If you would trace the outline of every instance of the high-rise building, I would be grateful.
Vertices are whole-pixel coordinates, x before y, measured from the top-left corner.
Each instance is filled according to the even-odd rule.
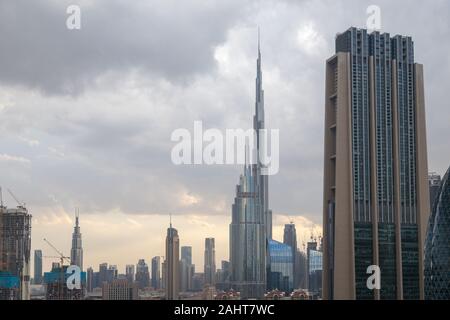
[[[213,238],[206,238],[205,241],[204,264],[204,270],[205,284],[210,285],[215,285],[215,275],[216,271],[215,256],[215,239]]]
[[[423,247],[430,206],[429,201],[423,71],[423,66],[414,62],[414,46],[411,37],[399,35],[392,37],[387,33],[374,32],[369,34],[363,29],[351,28],[336,37],[336,54],[326,61],[325,143],[324,164],[324,216],[323,295],[325,299],[423,299]],[[368,267],[376,264],[382,270],[381,290],[367,288]]]
[[[321,248],[318,247],[318,243],[315,239],[311,239],[307,244],[307,286],[308,290],[311,295],[316,297],[320,297],[322,292],[323,255]]]
[[[440,184],[440,187],[436,194],[436,200],[434,202],[428,226],[427,235],[425,246],[425,265],[424,269],[425,293],[425,299],[436,300],[450,300],[450,206],[450,167]]]
[[[128,279],[116,279],[109,283],[104,283],[102,290],[103,300],[138,300],[138,288],[136,282],[129,282]]]
[[[179,276],[180,282],[180,290],[181,292],[192,291],[193,285],[193,276],[195,272],[195,265],[186,263],[186,260],[182,259],[181,258],[179,266],[180,278]]]
[[[134,282],[135,280],[135,266],[133,265],[126,265],[126,277],[128,281],[130,284]]]
[[[35,250],[34,253],[34,284],[42,284],[43,275],[42,272],[42,250]]]
[[[180,290],[186,292],[184,291],[188,291],[192,290],[192,280],[194,273],[194,267],[192,263],[192,247],[188,246],[182,246],[181,249],[180,272]]]
[[[158,256],[152,258],[151,263],[151,286],[155,289],[161,289],[161,258]]]
[[[191,265],[192,263],[192,247],[190,246],[182,246],[181,249],[181,259],[186,261],[187,264]]]
[[[136,272],[135,281],[137,282],[138,286],[139,289],[143,289],[150,286],[150,277],[148,265],[146,264],[145,259],[139,259],[138,263],[136,267]]]
[[[291,247],[293,260],[293,284],[294,288],[298,288],[299,284],[299,272],[298,267],[296,263],[297,261],[296,256],[298,247],[297,244],[297,236],[296,231],[295,224],[291,223],[289,224],[285,224],[284,228],[283,239],[283,243]]]
[[[28,212],[24,205],[20,205],[14,209],[7,209],[1,202],[0,207],[0,272],[2,271],[10,277],[17,277],[19,281],[18,299],[25,300],[30,300],[30,261],[31,239],[31,221],[32,217]]]
[[[114,280],[118,278],[118,270],[117,265],[109,265],[107,272],[107,282],[110,283]]]
[[[86,289],[88,293],[92,292],[95,287],[94,271],[92,267],[89,267],[86,271],[86,278],[87,276],[86,283]]]
[[[269,209],[268,196],[268,176],[263,173],[265,168],[260,159],[260,130],[265,129],[264,104],[264,92],[262,88],[261,53],[258,38],[258,51],[257,68],[255,113],[253,121],[253,127],[256,132],[256,164],[245,164],[244,174],[240,176],[239,183],[236,188],[236,195],[232,208],[232,220],[230,226],[230,259],[232,271],[232,285],[235,290],[240,292],[242,298],[263,298],[267,284],[267,268],[268,256],[267,244],[272,235],[272,213]]]
[[[293,276],[294,276],[293,270],[294,262],[294,258],[292,249],[289,245],[273,240],[269,240],[268,248],[270,261],[268,265],[270,266],[268,270],[268,289],[271,290],[277,289],[281,290],[285,292],[291,292],[294,288]]]
[[[79,214],[78,209],[76,213],[74,231],[72,237],[71,258],[71,265],[75,265],[79,267],[82,271],[83,269],[83,257],[82,240],[82,236],[80,232],[79,221]]]
[[[101,263],[99,266],[98,279],[98,283],[96,284],[98,287],[102,287],[103,286],[103,282],[107,282],[108,280],[108,264],[106,263]]]
[[[179,245],[179,240],[178,231],[174,228],[172,228],[172,223],[170,223],[170,227],[167,229],[166,244],[166,258],[165,263],[166,273],[165,271],[166,281],[165,285],[166,299],[169,300],[178,300],[179,296],[180,282],[179,275],[180,277],[179,268],[179,256],[180,252]]]
[[[436,198],[440,188],[441,180],[441,176],[433,172],[434,173],[430,173],[428,177],[429,184],[430,200],[430,207],[432,211],[434,201]]]

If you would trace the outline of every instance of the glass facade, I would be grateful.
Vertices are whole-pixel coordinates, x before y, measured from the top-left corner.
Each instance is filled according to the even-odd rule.
[[[317,294],[321,294],[322,290],[322,274],[323,264],[322,260],[323,256],[322,252],[318,250],[309,250],[308,263],[308,268],[309,272],[308,279],[308,290],[312,293]]]
[[[367,275],[366,271],[368,266],[373,265],[372,232],[372,225],[368,223],[355,223],[354,228],[354,233],[355,263],[355,283],[356,295],[357,299],[373,299],[373,291],[368,289],[366,284],[367,282]]]
[[[356,299],[373,299],[374,293],[366,287],[367,267],[373,264],[374,258],[373,246],[374,230],[378,233],[378,255],[379,265],[382,271],[380,299],[394,299],[398,296],[396,290],[397,276],[395,217],[400,214],[401,232],[403,298],[408,299],[419,299],[419,261],[417,211],[417,170],[415,78],[414,67],[414,45],[411,37],[399,36],[392,37],[387,33],[374,32],[369,35],[365,29],[351,28],[336,38],[336,52],[347,52],[350,56],[351,114],[352,180],[356,295]],[[400,212],[396,214],[394,203],[394,161],[398,161],[400,191],[398,195],[400,203]],[[398,134],[398,143],[399,159],[394,159],[394,134]],[[394,123],[394,111],[398,114],[398,123]],[[372,227],[374,216],[378,221],[376,228]],[[375,191],[377,197],[371,197]]]
[[[396,253],[395,230],[395,224],[391,223],[392,224],[379,223],[378,226],[379,255],[379,266],[382,271],[381,281],[380,298],[389,300],[396,299],[397,295],[396,284]]]
[[[245,165],[244,175],[240,176],[240,182],[237,187],[235,200],[232,206],[232,221],[230,225],[230,259],[232,270],[232,285],[235,290],[241,292],[241,297],[248,298],[259,298],[263,297],[266,287],[266,263],[265,226],[257,191],[256,176],[256,166]]]
[[[268,240],[268,246],[269,254],[268,287],[269,290],[277,289],[286,292],[291,292],[293,289],[293,270],[294,258],[292,254],[292,248],[288,245],[279,242],[274,240]]]
[[[442,182],[434,204],[428,227],[425,248],[425,298],[433,300],[450,300],[450,179],[450,167]]]

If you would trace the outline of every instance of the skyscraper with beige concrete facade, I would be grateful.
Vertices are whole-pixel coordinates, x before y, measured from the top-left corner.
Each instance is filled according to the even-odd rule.
[[[423,248],[429,212],[429,203],[423,66],[414,62],[414,44],[411,37],[399,35],[392,37],[387,33],[374,32],[370,34],[364,29],[351,28],[336,37],[336,52],[326,63],[325,131],[323,221],[324,238],[323,275],[323,299],[423,299]],[[380,289],[369,289],[366,282],[371,275],[367,270],[370,265],[380,266]]]

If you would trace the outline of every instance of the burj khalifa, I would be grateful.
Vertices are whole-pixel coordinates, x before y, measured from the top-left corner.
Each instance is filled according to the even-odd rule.
[[[240,292],[242,298],[246,299],[253,298],[262,298],[266,290],[267,282],[267,245],[268,241],[272,236],[272,213],[269,209],[268,192],[268,176],[264,173],[265,167],[259,153],[264,144],[262,140],[261,130],[265,129],[264,104],[264,92],[262,88],[261,54],[259,36],[258,34],[258,48],[256,90],[255,112],[253,120],[253,127],[256,133],[256,160],[254,164],[245,162],[244,172],[240,177],[239,183],[236,187],[236,194],[232,208],[232,221],[230,225],[230,251],[231,273],[231,284],[234,289]]]

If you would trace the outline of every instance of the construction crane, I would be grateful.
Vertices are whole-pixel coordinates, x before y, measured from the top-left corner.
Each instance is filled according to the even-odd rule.
[[[17,203],[20,206],[18,207],[25,208],[26,206],[27,205],[23,202],[20,202],[10,189],[7,189],[8,192],[11,196]]]
[[[63,256],[65,255],[59,251],[56,247],[45,238],[43,240],[50,246],[58,253],[59,257],[53,257],[55,258],[59,258],[61,261],[61,267],[63,266],[64,260],[65,259],[70,263],[70,257]]]
[[[60,265],[60,284],[59,297],[61,301],[63,299],[64,283],[64,278],[65,280],[64,274],[64,270],[63,266],[65,258],[69,263],[69,266],[71,261],[69,257],[64,256],[64,254],[59,251],[54,245],[45,238],[43,240],[55,251],[57,252],[59,256],[53,258],[59,258],[61,262]]]

